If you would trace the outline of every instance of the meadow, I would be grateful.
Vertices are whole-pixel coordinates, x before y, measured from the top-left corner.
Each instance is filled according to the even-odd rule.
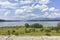
[[[25,25],[26,26],[10,26],[0,27],[0,35],[22,35],[23,37],[23,35],[36,36],[46,36],[44,35],[51,36],[60,36],[60,23],[57,24],[57,27],[52,27],[54,26],[50,27],[43,27],[43,25],[41,24],[36,23],[31,25],[30,26],[27,22]]]

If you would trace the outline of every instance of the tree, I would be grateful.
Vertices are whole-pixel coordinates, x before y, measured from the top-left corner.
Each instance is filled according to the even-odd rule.
[[[29,28],[30,26],[27,22],[25,25],[26,28]]]
[[[35,23],[31,25],[33,28],[43,28],[43,25],[42,25],[38,23]]]
[[[26,29],[25,27],[25,31],[27,34],[27,28],[31,27],[30,26],[27,22],[25,25]]]
[[[43,25],[42,25],[38,23],[35,23],[30,26],[33,28],[34,28],[33,30],[35,33],[35,28],[43,28]]]
[[[57,26],[57,28],[60,28],[60,23],[58,23]]]
[[[56,28],[55,28],[58,33],[60,29],[60,23],[58,23]]]

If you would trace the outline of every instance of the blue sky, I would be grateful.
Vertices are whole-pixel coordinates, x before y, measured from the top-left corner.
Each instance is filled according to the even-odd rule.
[[[0,19],[13,20],[22,20],[35,19],[48,18],[54,18],[52,19],[56,18],[60,18],[60,5],[59,7],[60,3],[60,0],[0,0]]]

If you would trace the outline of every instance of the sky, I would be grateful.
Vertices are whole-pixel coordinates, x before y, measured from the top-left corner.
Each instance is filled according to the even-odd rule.
[[[56,18],[60,18],[60,5],[59,7],[60,3],[60,0],[0,0],[0,19],[13,20],[24,20],[37,19],[37,20],[42,18],[46,19],[47,18],[52,18],[52,19]]]

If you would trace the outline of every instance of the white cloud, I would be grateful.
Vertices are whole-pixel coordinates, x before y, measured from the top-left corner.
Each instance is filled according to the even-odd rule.
[[[34,18],[38,18],[39,16],[37,14],[31,13],[27,15],[26,14],[26,18],[32,17],[31,18],[31,19]]]
[[[28,4],[32,3],[36,4],[34,3],[43,4],[47,4],[51,1],[47,0],[35,0],[35,2],[32,0],[20,0],[20,4]]]
[[[17,3],[11,3],[7,1],[2,2],[4,1],[0,1],[0,5],[1,5],[7,8],[14,8],[15,5],[17,5]]]
[[[38,4],[33,7],[39,9],[40,9],[41,5]]]
[[[39,0],[39,3],[42,4],[47,4],[51,1],[47,0]]]
[[[48,9],[48,7],[43,9],[42,10],[41,12],[47,11]]]
[[[59,11],[59,9],[54,8],[56,7],[52,7],[48,9],[50,10],[48,11],[56,12],[54,11]]]
[[[29,4],[33,2],[33,0],[20,0],[20,4]]]
[[[36,4],[38,5],[34,6],[34,8],[42,10],[40,11],[42,12],[47,11],[48,10],[48,6],[46,5],[40,5]]]
[[[40,9],[42,10],[48,8],[47,5],[41,5]]]
[[[31,17],[31,18],[56,18],[56,17],[60,17],[60,13],[56,13],[57,12],[60,10],[54,7],[49,8],[47,4],[50,2],[49,0],[35,0],[36,2],[33,2],[33,0],[21,0],[19,1],[19,0],[14,0],[17,1],[17,3],[12,3],[6,0],[5,1],[2,1],[2,0],[0,1],[0,5],[2,5],[2,8],[12,8],[12,9],[16,7],[17,7],[16,9],[14,10],[15,12],[12,12],[12,13],[15,13],[15,15],[13,16],[13,18],[26,19],[26,18],[30,18]],[[36,10],[37,9],[41,11],[41,13],[45,13],[43,15],[41,15],[40,14],[38,15],[38,14],[36,14],[33,12],[34,9]],[[6,12],[7,11],[9,10],[10,11],[10,9],[6,10],[5,9],[1,9],[0,12],[5,12],[5,16],[8,16],[9,15],[9,12]],[[30,5],[25,5],[25,4],[30,4]],[[31,3],[33,4],[31,5]],[[21,16],[20,14],[22,14]],[[17,8],[19,8],[17,9]],[[19,5],[18,4],[19,4]],[[17,6],[18,6],[18,7]],[[55,13],[54,12],[55,12]],[[10,13],[11,14],[11,13]],[[24,15],[25,14],[25,15]]]
[[[15,12],[16,16],[18,14],[21,14],[25,12],[25,9],[17,9]]]
[[[33,8],[34,7],[27,6],[23,6],[19,9],[16,9],[15,12],[15,14],[24,14],[22,13],[26,12],[29,13],[27,12],[32,12]]]
[[[31,11],[35,8],[31,6],[23,6],[20,8],[25,9],[25,12],[33,12]]]
[[[60,17],[60,13],[52,13],[46,17],[50,18],[56,18]]]

